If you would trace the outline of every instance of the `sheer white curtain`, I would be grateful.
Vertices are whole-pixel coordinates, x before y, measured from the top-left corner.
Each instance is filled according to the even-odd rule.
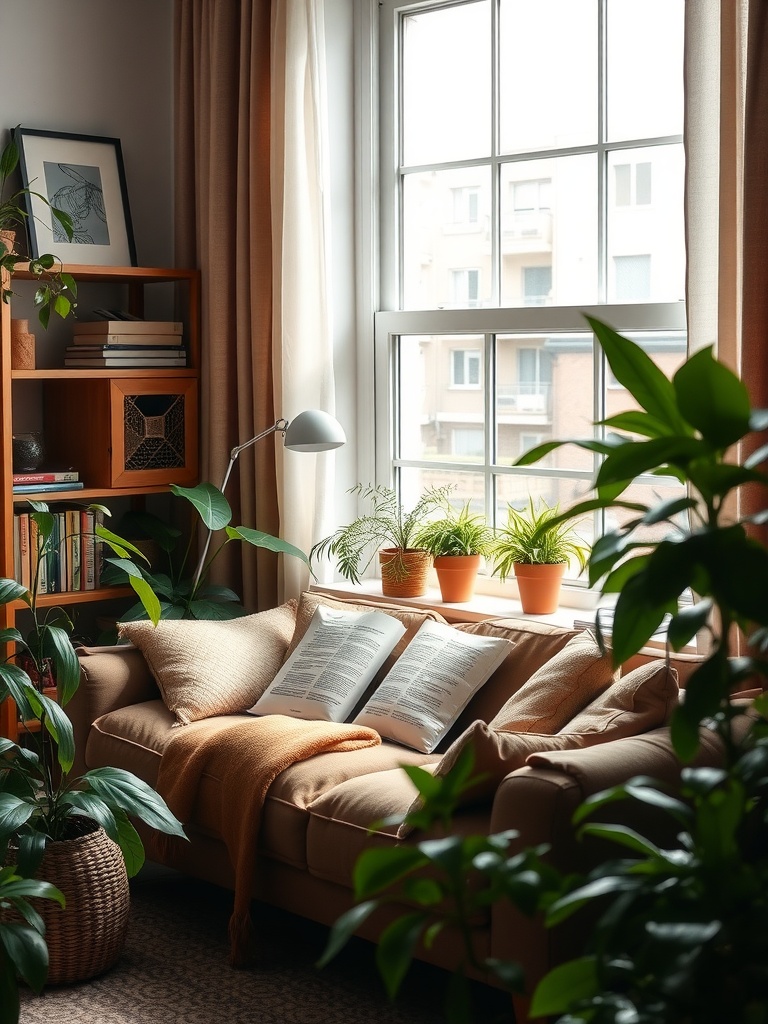
[[[323,0],[274,0],[272,7],[272,53],[271,148],[273,280],[273,336],[274,398],[277,414],[289,419],[308,407],[335,413],[331,316],[327,277],[330,264],[330,234],[324,22]],[[313,540],[325,534],[332,510],[333,453],[314,455],[286,452],[278,445],[277,482],[282,538],[308,552]],[[308,582],[307,569],[298,559],[284,559],[279,587],[281,601],[298,595]]]

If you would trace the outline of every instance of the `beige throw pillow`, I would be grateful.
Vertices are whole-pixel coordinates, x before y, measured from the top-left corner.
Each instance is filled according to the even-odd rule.
[[[488,723],[491,728],[514,732],[533,732],[552,734],[558,732],[578,713],[600,693],[619,677],[619,670],[612,667],[610,651],[602,653],[595,637],[590,631],[584,631],[569,641],[562,650],[537,670]]]
[[[528,764],[546,764],[546,756],[552,752],[574,750],[645,732],[667,722],[678,701],[678,674],[662,661],[655,661],[635,670],[614,683],[555,735],[530,732],[510,732],[492,728],[484,722],[476,721],[446,751],[434,772],[435,777],[446,776],[467,746],[472,746],[474,755],[473,776],[480,777],[462,794],[459,802],[461,806],[492,797],[502,779],[508,774]],[[401,838],[408,834],[412,828],[402,825],[397,834]],[[408,810],[415,811],[421,805],[418,797]]]
[[[251,615],[224,621],[162,620],[155,626],[146,620],[119,624],[118,631],[121,639],[130,641],[142,652],[157,683],[166,706],[173,712],[181,725],[217,715],[244,712],[256,702],[280,668],[295,625],[296,601],[291,601],[277,608]]]

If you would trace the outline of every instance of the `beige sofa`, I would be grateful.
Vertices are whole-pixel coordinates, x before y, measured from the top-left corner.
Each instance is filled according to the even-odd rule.
[[[407,811],[415,792],[400,764],[440,766],[445,748],[453,746],[473,721],[497,722],[500,709],[513,701],[531,675],[544,673],[578,631],[519,620],[496,620],[453,627],[467,632],[506,637],[516,643],[506,660],[469,703],[438,750],[428,755],[390,742],[354,751],[324,753],[291,765],[270,785],[263,810],[253,891],[259,899],[329,925],[352,904],[351,875],[357,856],[372,843],[396,843],[396,826],[367,831],[372,822]],[[583,866],[591,853],[575,841],[569,816],[584,796],[639,773],[674,779],[679,770],[664,726],[609,741],[591,735],[588,745],[544,754],[538,766],[524,765],[498,777],[492,790],[459,811],[453,826],[463,834],[518,829],[520,848],[539,842],[551,843],[553,862],[569,870]],[[156,785],[164,750],[180,729],[141,649],[126,647],[83,649],[81,686],[67,709],[75,727],[79,762],[74,771],[109,765],[129,769],[151,785]],[[146,828],[143,832],[149,858],[224,887],[234,887],[234,872],[218,826],[222,798],[220,780],[204,774],[192,815],[185,824],[190,843],[169,844]],[[567,931],[550,932],[504,904],[492,906],[476,933],[479,954],[522,961],[530,986],[571,948]],[[304,594],[298,610],[295,601],[276,611],[278,627],[271,634],[269,658],[282,660],[296,643],[296,625],[319,601],[343,608],[343,603]],[[455,965],[458,947],[455,938],[445,935],[422,957],[450,971]],[[400,912],[395,908],[368,922],[361,934],[373,940],[385,922]],[[425,615],[408,607],[397,612],[408,625],[406,642]],[[529,738],[554,731],[539,718],[522,721]],[[683,682],[695,659],[683,656],[673,661]],[[203,643],[190,653],[198,669],[206,663]],[[234,644],[219,652],[224,665],[233,657]],[[641,655],[629,669],[659,656],[651,652]],[[714,746],[703,751],[702,758],[716,758]],[[422,837],[416,831],[401,841],[413,842]],[[525,1017],[525,1000],[519,1003],[519,1020]],[[215,624],[226,637],[227,624]],[[148,660],[159,672],[154,653]]]

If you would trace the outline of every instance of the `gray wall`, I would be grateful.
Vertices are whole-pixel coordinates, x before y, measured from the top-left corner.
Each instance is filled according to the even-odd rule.
[[[173,265],[172,121],[173,117],[172,20],[173,0],[0,0],[0,66],[3,70],[0,91],[0,138],[5,141],[8,129],[19,123],[30,128],[113,137],[121,140],[138,261],[143,266]]]

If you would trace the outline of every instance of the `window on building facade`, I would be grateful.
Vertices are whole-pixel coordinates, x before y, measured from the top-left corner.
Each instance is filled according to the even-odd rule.
[[[609,375],[583,314],[595,315],[640,342],[667,374],[685,358],[685,268],[683,218],[682,78],[684,0],[650,0],[640,8],[620,0],[466,0],[449,4],[383,0],[381,7],[381,168],[381,223],[381,310],[376,316],[377,386],[377,477],[395,483],[407,502],[428,486],[452,482],[457,506],[469,500],[494,522],[503,522],[508,502],[520,507],[531,496],[564,506],[588,493],[596,465],[584,451],[562,447],[536,467],[515,467],[516,459],[535,442],[590,433],[593,423],[628,406],[628,393],[608,386]],[[676,492],[676,481],[651,477],[632,486],[635,496],[664,498]],[[597,520],[578,524],[587,542],[612,522]],[[455,224],[469,222],[474,230],[455,231]]]

